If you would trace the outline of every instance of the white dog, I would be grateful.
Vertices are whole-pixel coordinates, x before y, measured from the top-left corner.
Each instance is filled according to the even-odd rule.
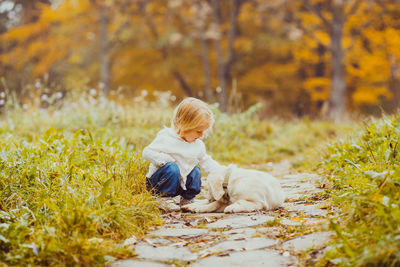
[[[210,173],[207,178],[209,195],[207,200],[203,201],[199,201],[183,206],[182,209],[187,211],[199,213],[210,212],[223,212],[228,213],[249,212],[261,210],[270,210],[279,207],[283,204],[285,198],[284,193],[279,182],[276,178],[265,172],[240,168],[232,164],[231,165],[222,167]]]

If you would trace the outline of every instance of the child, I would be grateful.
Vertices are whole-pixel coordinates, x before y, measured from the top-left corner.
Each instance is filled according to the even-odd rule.
[[[174,111],[170,129],[166,127],[159,132],[154,140],[144,149],[142,154],[145,159],[151,163],[149,170],[146,176],[146,184],[148,189],[152,189],[158,194],[165,197],[174,197],[180,195],[180,206],[184,205],[190,202],[201,191],[201,173],[198,165],[207,173],[220,165],[208,155],[204,144],[200,138],[211,129],[214,121],[213,114],[206,103],[196,98],[189,97],[183,100]],[[179,209],[176,205],[170,204],[166,209],[175,210]]]

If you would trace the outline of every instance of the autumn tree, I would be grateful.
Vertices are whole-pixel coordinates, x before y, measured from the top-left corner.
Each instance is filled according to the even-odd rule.
[[[329,98],[329,111],[328,116],[332,119],[343,117],[346,109],[345,102],[346,90],[345,73],[344,58],[345,54],[343,46],[344,30],[344,26],[349,17],[353,15],[357,10],[362,0],[350,1],[319,1],[303,0],[304,6],[320,19],[322,26],[328,34],[330,39],[329,48],[331,55],[331,92]]]
[[[211,102],[218,101],[222,110],[227,111],[233,106],[241,108],[262,101],[272,114],[286,112],[298,116],[323,114],[327,105],[329,118],[341,117],[347,108],[369,110],[381,104],[391,110],[396,110],[400,97],[398,85],[399,59],[398,23],[399,5],[389,0],[367,1],[354,0],[346,1],[298,0],[294,1],[274,0],[229,0],[225,1],[205,0],[184,1],[140,0],[134,1],[122,0],[40,1],[14,0],[19,7],[15,21],[11,24],[5,12],[0,17],[8,26],[2,25],[0,56],[2,75],[14,90],[19,90],[27,84],[44,77],[59,84],[66,90],[78,90],[89,87],[100,87],[105,95],[113,96],[117,88],[134,95],[140,93],[170,90],[175,97],[195,96]],[[56,88],[48,83],[48,88]]]
[[[351,76],[350,85],[353,88],[352,93],[352,100],[355,107],[362,108],[366,111],[373,111],[379,104],[388,111],[395,112],[399,107],[400,102],[399,89],[399,62],[400,56],[398,48],[400,44],[400,25],[397,19],[400,12],[399,5],[391,1],[378,1],[373,10],[364,10],[364,14],[358,18],[352,18],[352,23],[351,32],[360,36],[350,44],[352,48],[348,56],[348,71]]]

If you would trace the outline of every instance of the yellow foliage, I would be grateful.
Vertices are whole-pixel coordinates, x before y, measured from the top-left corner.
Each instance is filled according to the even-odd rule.
[[[253,69],[247,72],[244,76],[240,78],[239,82],[241,88],[254,88],[259,90],[278,91],[283,88],[280,88],[280,82],[285,80],[290,82],[289,78],[293,76],[297,69],[297,66],[293,64],[285,64],[287,65],[272,63],[268,63]]]
[[[321,25],[321,22],[319,18],[315,15],[309,12],[303,12],[300,16],[303,24],[309,26],[317,25]]]
[[[275,80],[271,78],[270,73],[269,67],[263,67],[265,68],[260,67],[253,70],[249,72],[243,77],[241,78],[240,82],[241,86],[245,87],[246,88],[263,88],[274,91],[279,89],[278,85]]]
[[[235,49],[237,49],[237,51],[245,52],[249,52],[253,49],[253,45],[255,43],[251,40],[247,38],[238,38],[235,43]]]
[[[352,99],[354,103],[356,106],[369,105],[374,105],[379,104],[381,96],[382,97],[387,99],[391,99],[393,97],[391,91],[390,93],[386,87],[377,87],[366,85],[363,86],[358,86],[356,91],[352,94]]]
[[[324,101],[328,99],[329,98],[330,90],[331,83],[330,78],[322,77],[314,77],[307,79],[303,84],[305,90],[310,94],[312,102],[313,101]]]
[[[72,81],[74,77],[85,80],[79,85],[94,83],[99,76],[100,33],[99,28],[99,5],[106,5],[109,16],[108,34],[111,69],[111,83],[113,87],[126,86],[132,89],[169,90],[182,93],[174,73],[178,71],[195,94],[203,89],[205,80],[201,60],[203,51],[199,38],[198,15],[192,1],[180,1],[172,2],[157,0],[148,2],[145,6],[146,14],[140,13],[137,1],[124,1],[126,5],[122,11],[117,0],[63,0],[58,5],[38,4],[38,19],[33,23],[15,27],[0,36],[0,41],[5,44],[0,56],[0,62],[8,65],[14,70],[22,69],[34,76],[54,70],[66,71],[68,85],[79,84]],[[244,1],[241,7],[238,19],[239,34],[234,43],[235,57],[229,77],[237,79],[241,93],[253,89],[261,94],[265,91],[274,91],[276,98],[285,99],[287,94],[296,95],[303,89],[310,95],[311,101],[324,101],[329,98],[330,88],[331,58],[329,30],[317,16],[304,7],[304,3],[296,2],[284,7],[281,1],[271,3]],[[378,14],[379,6],[371,10],[368,5],[362,3],[353,16],[347,17],[342,39],[347,87],[355,91],[350,102],[356,105],[378,103],[382,97],[391,98],[390,94],[384,88],[390,78],[390,68],[400,63],[400,31],[393,16],[384,16],[379,24],[371,20],[371,14]],[[221,41],[223,57],[226,61],[232,4],[224,1],[221,5]],[[211,87],[218,87],[217,59],[213,40],[208,40],[211,80]],[[325,0],[311,0],[330,21],[333,11]],[[287,8],[302,25],[295,25],[297,21],[286,22],[292,18],[281,17],[280,8]],[[207,30],[213,22],[212,14],[208,14],[204,26]],[[174,45],[170,41],[171,32],[182,37]],[[301,29],[297,38],[290,38],[291,29]],[[400,9],[395,4],[385,7],[395,14]],[[341,1],[348,12],[351,5],[346,1]],[[369,22],[368,27],[358,27]],[[65,65],[58,69],[60,61]]]
[[[254,20],[256,14],[257,17],[257,12],[258,11],[254,10],[254,5],[250,2],[244,2],[244,4],[242,4],[241,11],[239,15],[238,20],[239,22],[246,21],[250,21]]]
[[[83,58],[80,54],[75,52],[74,54],[74,52],[70,54],[68,58],[68,62],[71,64],[79,64],[83,62]]]
[[[399,59],[400,57],[400,31],[399,29],[395,29],[391,27],[387,28],[384,30],[385,39],[387,42],[388,49],[388,53],[391,54],[396,55]]]
[[[353,43],[353,38],[351,36],[347,35],[346,34],[343,38],[342,44],[345,50],[349,50]]]
[[[81,14],[87,10],[89,4],[87,0],[83,0],[78,3],[73,3],[70,1],[63,1],[61,5],[56,9],[55,9],[48,5],[42,3],[42,13],[40,19],[42,23],[46,24],[58,22],[65,23],[71,23],[77,15]]]
[[[19,26],[17,26],[6,32],[0,36],[0,40],[1,42],[14,41],[21,43],[25,42],[26,41],[33,36],[37,35],[38,34],[44,30],[44,26],[38,23],[32,23],[34,24],[30,24]]]
[[[372,53],[363,53],[357,57],[359,67],[355,69],[352,65],[348,67],[348,73],[360,78],[368,80],[372,82],[380,81],[384,81],[388,79],[389,75],[389,65],[387,60],[387,56],[385,51],[374,50]]]
[[[326,46],[328,46],[330,43],[330,38],[327,32],[325,31],[317,30],[319,31],[315,31],[314,33],[316,37],[319,41],[321,43]]]

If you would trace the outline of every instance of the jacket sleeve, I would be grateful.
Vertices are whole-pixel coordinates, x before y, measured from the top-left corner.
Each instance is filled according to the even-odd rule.
[[[205,145],[203,143],[203,146],[201,154],[199,160],[199,166],[207,173],[208,173],[220,167],[221,166],[217,161],[213,160],[211,156],[207,154],[205,149]]]
[[[167,153],[163,152],[163,147],[167,145],[165,139],[162,135],[158,134],[151,144],[144,148],[142,154],[143,158],[158,167],[160,167],[164,165],[169,162],[175,162],[175,160],[172,156]]]
[[[155,150],[150,147],[146,147],[143,151],[142,154],[143,158],[144,158],[151,163],[152,163],[158,167],[160,167],[164,165],[169,162],[175,162],[175,160],[169,155],[165,153],[161,152]]]

